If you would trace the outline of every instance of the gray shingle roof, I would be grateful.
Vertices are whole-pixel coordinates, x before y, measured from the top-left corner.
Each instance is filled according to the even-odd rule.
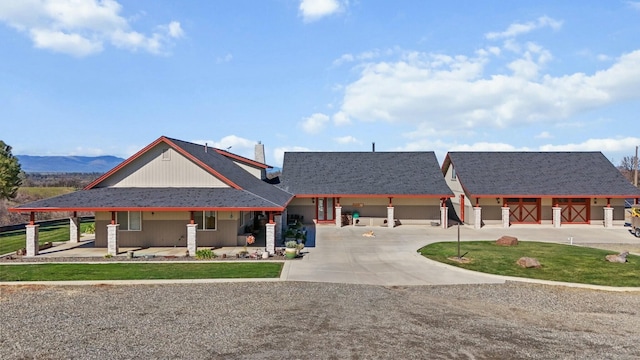
[[[459,180],[469,195],[479,196],[484,195],[560,196],[593,197],[640,197],[640,190],[630,184],[601,152],[449,152],[441,170],[445,173],[450,163],[453,165]]]
[[[83,190],[47,199],[37,201],[16,207],[25,211],[34,209],[41,210],[47,209],[49,210],[62,209],[66,210],[83,209],[90,211],[96,210],[129,209],[167,210],[176,209],[235,208],[281,208],[282,204],[271,202],[246,191],[229,188],[96,188],[88,190]]]
[[[296,195],[416,195],[440,197],[446,197],[453,196],[442,175],[435,154],[431,152],[286,152],[284,157],[280,187],[287,191]]]
[[[170,138],[165,139],[169,141],[221,175],[240,187],[242,189],[226,188],[100,188],[97,182],[96,187],[48,199],[38,201],[16,207],[21,210],[38,209],[42,211],[60,209],[97,209],[124,208],[237,208],[272,209],[284,209],[293,196],[285,191],[254,176],[236,164],[232,159],[220,154],[212,148],[206,151],[204,146]]]

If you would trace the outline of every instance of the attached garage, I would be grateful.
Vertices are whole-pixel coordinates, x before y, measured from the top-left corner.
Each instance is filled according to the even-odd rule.
[[[624,198],[640,199],[640,190],[629,183],[602,153],[598,152],[448,152],[442,167],[442,174],[455,195],[452,199],[452,207],[464,223],[473,225],[477,228],[493,224],[507,226],[521,224],[552,224],[556,226],[572,224],[601,224],[605,226],[624,225]]]
[[[391,227],[395,224],[428,224],[433,221],[440,221],[444,201],[453,195],[442,177],[435,152],[373,152],[286,152],[284,157],[280,188],[296,196],[287,207],[287,215],[304,216],[305,222],[324,223],[341,225],[346,222],[353,224],[353,216],[357,218],[360,225],[386,225]]]

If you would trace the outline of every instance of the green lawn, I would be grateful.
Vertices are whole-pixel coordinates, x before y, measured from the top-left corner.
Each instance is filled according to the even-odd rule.
[[[25,194],[36,197],[40,199],[48,198],[65,194],[70,193],[76,191],[76,189],[72,187],[20,187],[18,191]]]
[[[471,270],[494,274],[557,281],[613,286],[630,287],[640,287],[640,256],[629,255],[627,264],[610,263],[605,260],[605,255],[617,252],[583,247],[539,242],[521,242],[516,246],[497,246],[494,241],[461,242],[461,255],[467,253],[464,258],[469,258],[472,262],[465,264],[459,263],[446,258],[457,256],[457,242],[444,242],[427,245],[419,250],[422,255],[433,260]],[[528,269],[522,268],[515,263],[518,259],[525,256],[536,258],[543,267],[539,269]]]
[[[130,263],[84,264],[73,263],[65,264],[39,264],[17,265],[0,265],[0,281],[45,281],[78,280],[130,280],[153,279],[209,279],[232,278],[279,278],[283,263],[279,262],[264,262],[228,263],[224,262],[190,263]]]
[[[0,233],[0,255],[16,251],[21,248],[24,248],[26,244],[26,229],[22,229],[10,232]],[[45,242],[68,241],[69,239],[69,224],[63,225],[39,227],[39,243],[44,244]],[[84,232],[87,227],[94,222],[81,223],[81,232]]]

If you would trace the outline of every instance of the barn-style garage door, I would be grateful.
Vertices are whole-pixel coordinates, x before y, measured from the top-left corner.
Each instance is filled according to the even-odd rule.
[[[510,223],[515,224],[536,223],[540,223],[540,198],[508,198],[504,200],[505,204],[510,207]]]
[[[590,199],[580,198],[571,199],[563,198],[553,199],[553,204],[561,207],[561,211],[562,223],[585,224],[589,224],[590,214]]]

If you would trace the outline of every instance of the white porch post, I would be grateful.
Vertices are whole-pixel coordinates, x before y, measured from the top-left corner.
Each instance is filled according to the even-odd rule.
[[[561,226],[562,217],[561,216],[561,212],[562,208],[560,207],[554,206],[556,207],[552,207],[552,211],[553,227],[556,228],[560,228]]]
[[[80,228],[79,218],[76,216],[72,216],[74,217],[70,217],[70,243],[78,243],[80,240],[81,235]]]
[[[194,256],[196,255],[197,245],[197,224],[187,224],[187,250],[188,256]]]
[[[607,228],[612,228],[613,226],[613,212],[614,208],[609,206],[603,208],[604,210],[604,227]]]
[[[502,209],[502,224],[503,228],[508,228],[510,225],[509,216],[510,218],[510,209],[508,206],[504,206],[500,209]]]
[[[389,228],[393,228],[395,224],[394,217],[394,208],[393,206],[389,206],[388,208],[387,206],[387,225]]]
[[[117,255],[119,253],[118,234],[119,228],[119,224],[107,224],[107,254],[113,256]]]
[[[441,206],[440,211],[440,218],[441,226],[443,229],[447,229],[448,227],[448,208],[445,204],[445,206]]]
[[[275,229],[276,223],[274,222],[270,222],[265,225],[266,229],[266,251],[271,255],[275,254]]]
[[[482,226],[482,208],[478,206],[477,206],[473,208],[474,212],[474,229],[480,229]]]
[[[337,228],[341,228],[342,226],[342,207],[340,206],[336,206],[335,209],[335,223]]]
[[[39,225],[35,224],[26,225],[26,256],[32,257],[38,255],[39,251]]]

